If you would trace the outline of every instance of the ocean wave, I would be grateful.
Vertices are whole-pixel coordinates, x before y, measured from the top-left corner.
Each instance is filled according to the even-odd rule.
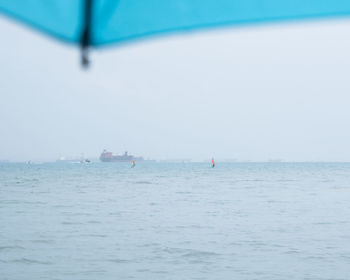
[[[8,263],[12,263],[27,264],[38,264],[47,265],[51,265],[54,263],[47,261],[42,261],[34,259],[26,258],[19,258],[21,259],[16,259],[9,261],[8,262]]]
[[[1,251],[12,250],[20,250],[25,249],[25,248],[21,246],[17,246],[16,245],[12,246],[0,246],[0,253]]]

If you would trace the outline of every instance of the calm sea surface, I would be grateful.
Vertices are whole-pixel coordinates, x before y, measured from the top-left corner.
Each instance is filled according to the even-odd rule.
[[[220,163],[213,169],[207,164],[188,163],[184,164],[149,163],[139,164],[132,170],[129,164],[109,163],[73,164],[0,164],[0,279],[36,279],[253,279],[279,280],[284,279],[350,279],[350,163]]]

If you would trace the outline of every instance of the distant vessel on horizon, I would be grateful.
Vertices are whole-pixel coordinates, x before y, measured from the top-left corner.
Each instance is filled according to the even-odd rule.
[[[127,151],[122,155],[113,155],[113,153],[106,150],[103,150],[103,151],[100,156],[100,161],[105,162],[131,162],[136,160],[137,161],[144,161],[143,157],[136,157],[132,155],[129,155]]]

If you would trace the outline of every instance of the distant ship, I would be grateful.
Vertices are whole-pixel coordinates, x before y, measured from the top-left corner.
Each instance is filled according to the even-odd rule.
[[[105,162],[132,162],[133,160],[137,161],[141,161],[145,160],[141,157],[136,157],[132,155],[129,155],[127,151],[123,154],[125,155],[113,155],[113,153],[106,150],[105,150],[101,153],[100,157],[100,161]]]

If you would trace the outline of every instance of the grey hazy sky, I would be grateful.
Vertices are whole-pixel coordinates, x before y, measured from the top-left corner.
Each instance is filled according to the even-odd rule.
[[[309,160],[350,161],[350,112],[349,108],[350,102],[350,20],[342,20],[233,28],[159,38],[122,46],[92,52],[92,68],[86,72],[80,68],[78,50],[0,17],[0,135],[0,159],[21,160],[36,160],[55,159],[61,156],[97,156],[105,148],[118,153],[127,150],[134,154],[158,159],[171,158],[205,159],[214,156],[218,159],[236,158],[242,160],[266,160],[270,158],[282,158],[286,160]]]

